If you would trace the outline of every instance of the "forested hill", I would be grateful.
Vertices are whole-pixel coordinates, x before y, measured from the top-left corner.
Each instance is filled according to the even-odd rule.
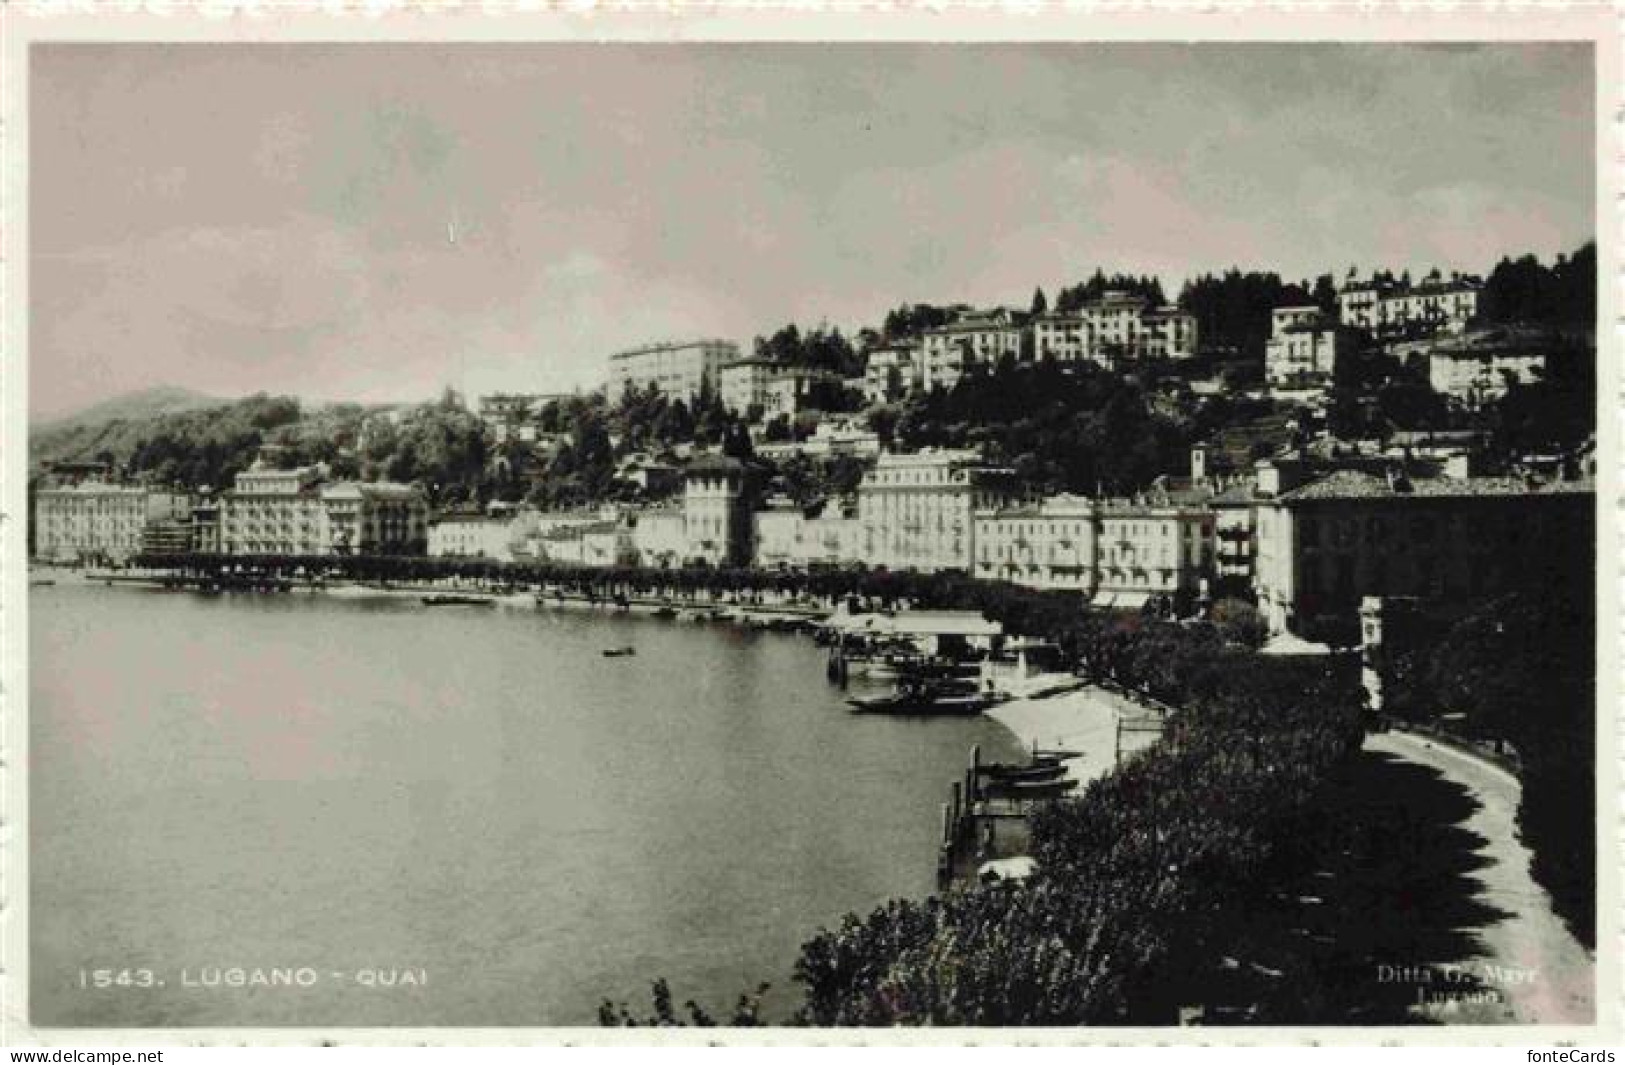
[[[228,483],[236,472],[248,466],[263,443],[286,443],[297,449],[302,441],[324,438],[329,442],[314,449],[325,452],[336,449],[347,438],[352,443],[366,410],[358,405],[334,405],[306,413],[297,399],[259,394],[232,402],[193,395],[191,403],[176,389],[168,401],[150,404],[151,392],[118,398],[65,419],[33,428],[30,434],[30,464],[35,468],[54,461],[105,461],[122,468],[152,472],[158,482],[213,486]]]
[[[69,428],[95,426],[118,420],[135,420],[226,405],[228,401],[181,387],[164,385],[118,395],[72,413],[31,420],[31,431],[37,432],[65,430]]]

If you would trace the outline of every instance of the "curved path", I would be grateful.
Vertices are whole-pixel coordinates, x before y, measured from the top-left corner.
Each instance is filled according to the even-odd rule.
[[[1495,991],[1483,1001],[1456,1001],[1436,982],[1425,1002],[1415,1007],[1420,1017],[1450,1023],[1590,1024],[1595,1010],[1595,960],[1554,913],[1549,896],[1529,875],[1530,851],[1517,837],[1516,820],[1521,788],[1514,776],[1473,756],[1410,734],[1393,732],[1366,737],[1365,750],[1396,757],[1435,771],[1477,801],[1456,826],[1482,840],[1474,853],[1476,867],[1464,874],[1476,887],[1474,900],[1495,915],[1471,931],[1469,949],[1462,957],[1450,959],[1445,973],[1458,967],[1480,987]]]

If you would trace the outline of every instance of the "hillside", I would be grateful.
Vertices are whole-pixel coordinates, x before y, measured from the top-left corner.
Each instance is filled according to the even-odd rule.
[[[105,400],[69,414],[31,422],[31,431],[37,433],[81,426],[90,426],[118,420],[135,420],[225,405],[227,401],[178,386],[163,385],[124,394]]]

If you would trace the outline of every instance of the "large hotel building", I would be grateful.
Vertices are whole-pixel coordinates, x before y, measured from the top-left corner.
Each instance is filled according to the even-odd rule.
[[[608,395],[612,401],[618,400],[629,385],[644,389],[652,385],[669,398],[692,402],[707,381],[713,389],[719,388],[721,367],[740,360],[739,346],[732,341],[711,339],[686,342],[669,342],[648,345],[611,354],[609,362]]]
[[[34,495],[35,553],[40,558],[63,562],[103,561],[121,563],[143,550],[143,535],[149,524],[180,518],[189,513],[189,503],[184,495],[90,481],[78,484],[41,490]]]
[[[1256,503],[1256,588],[1260,607],[1273,632],[1290,630],[1316,639],[1354,620],[1364,597],[1407,597],[1429,599],[1499,594],[1540,579],[1545,563],[1574,552],[1593,550],[1595,493],[1589,481],[1537,484],[1513,477],[1425,478],[1386,477],[1355,470],[1341,470]]]
[[[883,453],[861,482],[858,493],[859,517],[869,549],[868,564],[895,570],[932,571],[954,569],[971,572],[974,562],[974,513],[1009,502],[1011,472],[984,464],[976,451],[925,451],[907,454]]]
[[[426,548],[428,507],[423,495],[415,487],[388,483],[346,483],[323,486],[323,467],[310,467],[282,470],[257,466],[237,475],[234,488],[220,497],[219,546],[224,554],[272,554],[309,556],[333,554],[423,554]]]

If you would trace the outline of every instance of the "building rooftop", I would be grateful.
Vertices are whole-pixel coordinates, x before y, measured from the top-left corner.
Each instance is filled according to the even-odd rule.
[[[40,489],[36,495],[86,495],[119,494],[144,495],[148,492],[148,488],[126,485],[116,485],[100,481],[88,481],[69,485]]]
[[[324,498],[365,498],[388,499],[411,499],[420,495],[419,489],[412,485],[390,482],[346,482],[326,487],[322,493]]]
[[[622,350],[610,355],[611,360],[625,359],[641,355],[709,346],[724,346],[737,349],[737,343],[728,340],[711,338],[682,341],[671,341],[657,342]]]
[[[1463,358],[1481,357],[1509,351],[1531,354],[1541,353],[1555,344],[1557,339],[1548,331],[1533,327],[1500,326],[1494,328],[1474,330],[1459,336],[1439,339],[1424,347],[1430,357]]]
[[[1003,635],[1003,626],[998,622],[988,620],[976,611],[926,610],[911,610],[888,614],[835,614],[825,624],[840,631],[885,635],[923,636],[953,635],[989,637]]]
[[[687,464],[685,470],[686,474],[723,473],[742,473],[746,468],[746,464],[740,460],[726,455],[712,453],[695,458]]]
[[[1493,497],[1575,494],[1594,493],[1594,485],[1588,481],[1559,481],[1536,483],[1517,477],[1493,477],[1392,479],[1361,471],[1339,470],[1310,483],[1283,493],[1278,497],[1281,503],[1333,500]]]

